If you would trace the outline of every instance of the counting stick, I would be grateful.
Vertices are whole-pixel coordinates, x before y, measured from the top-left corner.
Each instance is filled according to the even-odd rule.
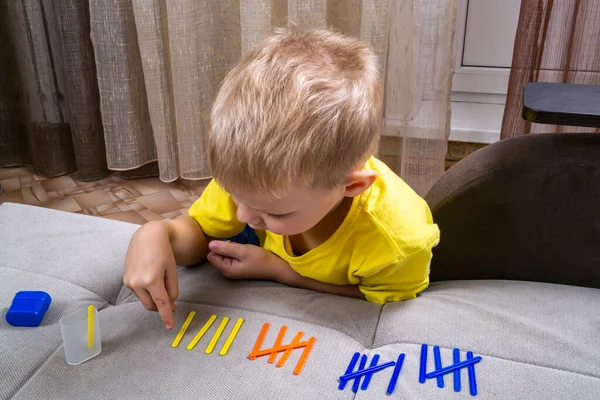
[[[279,333],[276,339],[275,343],[273,347],[275,348],[280,347],[282,343],[287,329],[287,326],[283,325],[280,329]],[[277,356],[277,352],[272,352],[269,357],[268,362],[272,364],[275,360]]]
[[[467,360],[458,363],[432,372],[425,375],[427,379],[435,378],[438,376],[444,375],[467,366],[470,366],[479,362],[483,359],[479,356],[473,358],[471,352],[471,358],[469,358],[469,353],[467,353]]]
[[[261,329],[261,330],[258,337],[254,347],[252,351],[249,356],[249,359],[253,360],[256,359],[256,355],[253,354],[259,351],[265,338],[269,328],[269,323],[265,323]],[[269,353],[271,352],[267,353],[265,354],[271,354]]]
[[[477,389],[475,373],[474,364],[472,364],[468,366],[468,374],[470,390],[470,394],[473,396],[477,396]],[[467,359],[469,360],[473,360],[477,358],[481,359],[481,357],[479,357],[473,358],[473,352],[469,351],[467,353]]]
[[[93,305],[89,305],[88,310],[88,348],[91,349],[93,348],[94,340],[94,312],[95,310]]]
[[[370,373],[365,375],[362,383],[361,390],[365,391],[367,390],[373,375],[373,373]],[[372,358],[371,362],[369,367],[373,367],[377,365],[378,362],[380,357],[379,354],[375,354]]]
[[[172,344],[172,347],[175,348],[178,346],[183,337],[185,333],[192,321],[195,315],[195,311],[191,311]]]
[[[426,371],[427,363],[428,349],[428,345],[426,344],[422,344],[421,349],[420,361],[419,376],[419,382],[421,383],[425,383],[426,381]]]
[[[244,321],[243,318],[238,318],[238,319],[232,330],[232,331],[226,341],[219,354],[222,356],[226,355],[237,334],[239,331]]]
[[[366,368],[364,368],[364,365],[366,365],[366,362],[363,364],[361,358],[361,363],[363,366],[363,368],[359,367],[358,371],[343,375],[338,378],[341,380],[346,380],[346,381],[358,378],[364,376],[368,374],[377,372],[388,368],[397,364],[393,361],[382,364]],[[363,355],[363,357],[366,361],[366,355]]]
[[[286,345],[258,351],[250,354],[250,357],[254,357],[252,359],[263,356],[269,355],[274,352],[281,352],[285,351],[289,349],[294,349],[303,347],[307,346],[309,342],[305,341],[306,342],[300,342],[296,344],[294,344]]]
[[[363,354],[361,357],[359,365],[358,370],[357,372],[361,372],[365,373],[370,369],[365,369],[367,360],[368,358],[367,354]],[[360,382],[362,375],[355,377],[351,390],[355,393],[357,393],[359,388]]]
[[[308,341],[308,342],[299,360],[293,373],[294,375],[298,375],[301,372],[307,358],[313,346],[316,339],[312,336]]]
[[[454,391],[456,392],[460,392],[461,390],[461,374],[460,370],[455,370],[454,373]],[[453,360],[454,364],[459,363],[460,361],[460,351],[458,348],[454,348],[453,351]]]
[[[206,349],[205,353],[207,354],[211,354],[218,341],[224,330],[229,320],[229,318],[228,317],[224,317],[222,321]]]
[[[198,333],[188,345],[186,350],[193,350],[196,345],[201,339],[207,331],[211,326],[214,321],[216,320],[217,316],[213,314],[205,324],[200,330]]]
[[[387,393],[389,395],[391,395],[394,391],[400,374],[405,357],[405,353],[401,353],[397,359],[395,368],[393,372],[392,377],[388,386]]]
[[[436,370],[438,370],[442,368],[442,363],[440,349],[438,345],[435,345],[433,350],[434,354],[434,363]],[[436,377],[437,381],[437,384],[439,388],[444,388],[444,382],[443,375],[441,375]]]
[[[291,354],[293,350],[294,349],[289,349],[284,352],[284,353],[281,358],[276,365],[278,367],[282,367],[285,363]],[[303,335],[303,332],[298,332],[292,341],[291,344],[295,344],[299,343]]]
[[[353,372],[354,368],[356,365],[360,357],[360,353],[359,352],[355,352],[343,376],[345,376]],[[346,383],[347,385],[348,380],[342,379],[340,379],[340,383],[338,387],[339,391],[345,389]]]

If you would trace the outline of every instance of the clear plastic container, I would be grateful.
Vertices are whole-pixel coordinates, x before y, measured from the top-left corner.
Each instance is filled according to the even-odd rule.
[[[100,327],[98,311],[94,308],[93,329],[93,339],[91,349],[88,343],[89,338],[88,333],[88,310],[84,309],[75,313],[63,317],[60,322],[64,350],[67,363],[71,365],[78,365],[100,354],[101,350],[101,344]]]

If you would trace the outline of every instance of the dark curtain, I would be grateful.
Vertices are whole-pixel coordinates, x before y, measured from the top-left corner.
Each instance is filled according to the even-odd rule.
[[[600,0],[522,0],[512,64],[506,105],[501,133],[501,139],[532,133],[575,132],[591,132],[591,128],[532,124],[522,119],[521,115],[523,103],[523,86],[529,82],[552,82],[600,85]]]
[[[77,170],[76,178],[82,180],[99,179],[109,174],[107,166],[93,48],[90,39],[89,5],[87,0],[2,0],[0,4],[0,96],[0,167],[7,167],[31,163],[38,174],[50,177],[63,175]]]

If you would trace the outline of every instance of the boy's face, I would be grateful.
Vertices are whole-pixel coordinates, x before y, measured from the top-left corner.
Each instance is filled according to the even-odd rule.
[[[286,195],[280,198],[265,195],[259,196],[247,193],[241,193],[231,194],[237,207],[237,217],[240,222],[248,224],[254,229],[265,230],[284,236],[291,236],[303,233],[312,228],[328,214],[344,197],[344,188],[336,188],[329,190],[314,189],[305,187],[295,188]]]

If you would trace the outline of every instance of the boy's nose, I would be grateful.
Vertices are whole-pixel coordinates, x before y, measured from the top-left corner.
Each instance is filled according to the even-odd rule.
[[[260,215],[247,207],[242,203],[238,203],[237,213],[237,217],[240,222],[247,224],[256,225],[260,225],[262,222]]]

